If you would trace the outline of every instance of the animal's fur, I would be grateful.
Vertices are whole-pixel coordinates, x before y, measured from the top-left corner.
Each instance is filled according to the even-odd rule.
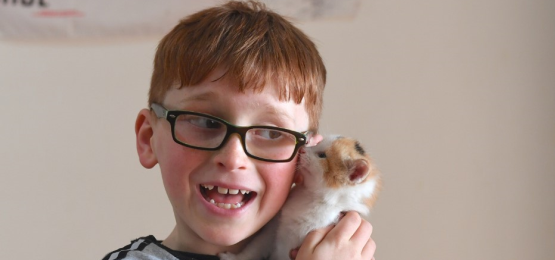
[[[362,217],[367,218],[377,196],[377,192],[381,184],[380,176],[371,159],[356,140],[337,136],[328,136],[316,146],[307,148],[301,154],[298,170],[303,178],[303,183],[293,188],[279,215],[275,218],[259,232],[250,244],[239,254],[235,255],[227,253],[220,254],[221,260],[257,260],[269,257],[270,260],[288,260],[290,250],[299,247],[307,234],[314,229],[321,228],[337,222],[341,213],[348,211],[357,211]]]

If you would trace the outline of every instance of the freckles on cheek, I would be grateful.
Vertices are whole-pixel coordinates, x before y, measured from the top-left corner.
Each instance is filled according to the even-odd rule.
[[[295,168],[295,164],[289,163],[285,165],[275,165],[272,170],[268,172],[266,185],[268,190],[277,190],[280,194],[280,196],[287,196],[293,181],[294,174]]]

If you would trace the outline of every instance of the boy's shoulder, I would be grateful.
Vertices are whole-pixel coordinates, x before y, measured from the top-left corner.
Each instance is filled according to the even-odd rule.
[[[161,244],[161,241],[157,240],[154,236],[150,235],[149,236],[141,237],[134,240],[129,244],[121,248],[107,254],[102,260],[217,260],[220,259],[216,256],[194,254],[192,253],[176,251],[169,248]]]

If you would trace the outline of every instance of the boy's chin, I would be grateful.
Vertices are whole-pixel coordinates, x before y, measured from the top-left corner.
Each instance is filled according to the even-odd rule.
[[[212,235],[205,240],[214,245],[223,249],[222,252],[233,252],[235,253],[240,251],[247,243],[250,237],[252,236],[247,233],[238,231],[231,235],[229,234],[220,233],[223,234],[219,236],[217,235]]]

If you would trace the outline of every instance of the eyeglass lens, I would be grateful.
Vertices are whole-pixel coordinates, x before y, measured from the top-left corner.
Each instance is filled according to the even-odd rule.
[[[224,140],[227,133],[227,127],[225,123],[215,119],[197,115],[183,114],[177,117],[175,121],[174,134],[179,141],[188,145],[200,148],[217,148]],[[243,141],[247,152],[252,155],[258,157],[271,160],[285,160],[291,157],[294,153],[297,141],[293,134],[275,129],[259,127],[249,129],[246,133]]]

